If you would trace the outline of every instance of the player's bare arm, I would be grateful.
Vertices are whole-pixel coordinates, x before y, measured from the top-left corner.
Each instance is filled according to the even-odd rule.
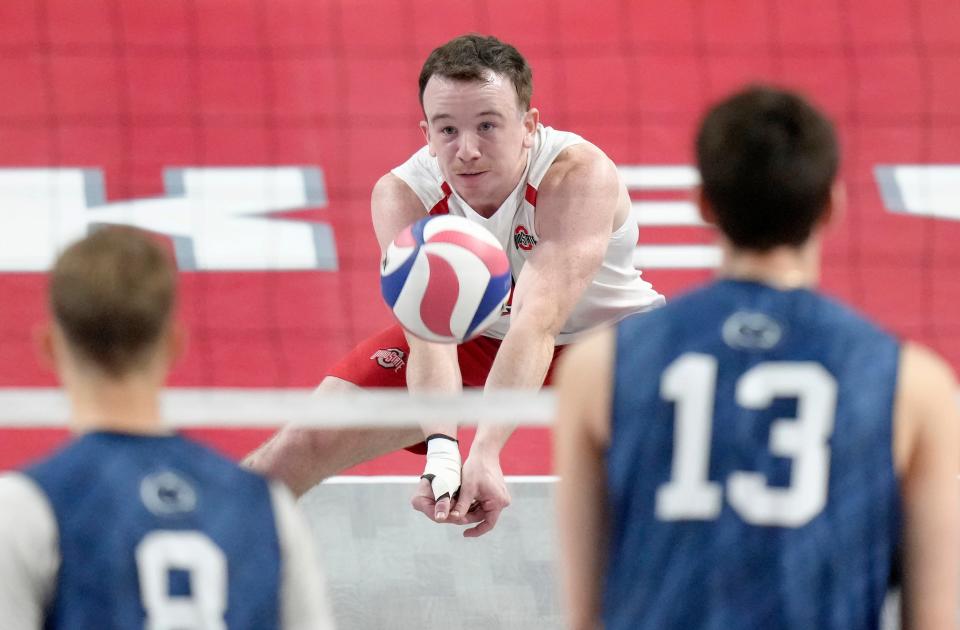
[[[462,382],[455,345],[432,343],[405,332],[410,348],[407,366],[407,386],[410,392],[425,391],[442,391],[454,392],[462,390]],[[395,175],[388,173],[381,178],[374,187],[371,198],[371,209],[374,228],[382,253],[385,253],[392,240],[405,228],[424,216],[425,210],[421,202],[408,185]],[[460,466],[459,447],[457,443],[444,441],[429,445],[444,450],[435,463],[442,468],[456,468],[455,480],[447,484],[441,479],[437,481],[438,493],[434,492],[430,480],[422,479],[411,501],[414,508],[435,520],[444,521],[448,513],[453,491],[446,487],[452,484],[459,484]],[[456,437],[458,428],[455,423],[433,423],[423,426],[424,435],[440,434]]]
[[[580,144],[566,149],[557,159],[545,177],[538,192],[537,231],[541,239],[520,273],[514,292],[510,327],[487,381],[487,388],[536,388],[542,385],[552,355],[556,337],[600,265],[616,221],[624,219],[630,205],[613,163],[597,148],[588,144]],[[512,430],[501,426],[488,426],[479,428],[476,442],[499,452]]]
[[[901,358],[895,414],[894,461],[900,476],[905,520],[902,612],[902,628],[909,630],[956,627],[956,593],[960,591],[960,495],[957,478],[960,467],[960,411],[956,397],[957,383],[950,367],[934,353],[918,345],[905,344]]]
[[[554,435],[554,460],[560,479],[557,492],[558,535],[561,547],[561,579],[570,627],[577,630],[591,630],[597,627],[601,605],[600,592],[605,561],[601,553],[606,527],[605,500],[607,484],[602,456],[610,435],[610,405],[614,334],[613,329],[606,329],[571,348],[560,361],[557,389],[558,402]]]
[[[510,326],[497,355],[486,384],[487,389],[508,388],[537,388],[542,385],[553,356],[556,337],[589,283],[601,265],[611,233],[627,217],[629,202],[614,165],[600,150],[589,144],[580,144],[568,148],[557,158],[545,177],[538,192],[536,228],[541,240],[520,273],[514,292]],[[465,463],[460,499],[454,510],[454,516],[462,515],[476,498],[486,519],[467,535],[481,535],[493,527],[500,512],[510,501],[499,465],[499,453],[515,427],[508,425],[481,425]]]
[[[419,199],[407,184],[393,174],[388,173],[381,178],[374,187],[371,199],[371,207],[374,230],[382,252],[386,251],[391,241],[405,228],[424,216],[425,210]],[[451,344],[439,344],[425,341],[407,332],[406,336],[410,345],[410,353],[407,369],[407,382],[409,390],[459,391],[462,387],[455,346]],[[448,432],[455,436],[456,424],[445,426],[430,426],[434,432]]]
[[[246,466],[275,478],[283,480],[298,497],[327,477],[356,464],[416,441],[419,432],[414,430],[385,431],[376,429],[319,429],[289,424],[249,455],[244,462]],[[374,228],[381,249],[385,249],[393,238],[403,229],[424,215],[423,205],[409,187],[394,174],[386,174],[375,184],[371,198],[371,208]],[[450,356],[448,348],[419,343],[417,339],[410,339],[411,356],[408,360],[410,383],[430,382],[436,374],[445,375],[443,366],[452,362],[456,368],[456,356]],[[335,395],[354,388],[354,384],[332,377],[327,377],[317,390],[323,393]],[[420,359],[429,351],[438,355],[425,360]],[[429,369],[425,375],[418,372],[425,367]]]

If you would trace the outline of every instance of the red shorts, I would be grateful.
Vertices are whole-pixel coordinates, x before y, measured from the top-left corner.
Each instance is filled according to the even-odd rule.
[[[327,375],[336,377],[362,387],[406,387],[406,364],[410,349],[400,325],[393,325],[361,342],[330,369]],[[463,387],[483,387],[501,343],[498,339],[480,336],[457,347]],[[544,383],[551,384],[556,361],[565,346],[556,346],[553,359]]]
[[[394,325],[363,341],[331,368],[327,375],[336,377],[362,387],[406,387],[406,364],[410,349],[400,325]],[[501,343],[498,339],[481,336],[458,346],[458,358],[464,387],[483,387]],[[565,346],[557,346],[545,380],[546,385],[551,384],[556,361]],[[425,442],[407,448],[411,453],[426,454]]]

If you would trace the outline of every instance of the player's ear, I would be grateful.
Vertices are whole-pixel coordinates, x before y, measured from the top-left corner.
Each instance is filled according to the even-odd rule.
[[[532,148],[534,143],[534,139],[539,121],[539,110],[535,108],[531,108],[524,114],[522,123],[524,127],[524,139],[523,144],[524,148]]]
[[[846,185],[839,179],[832,184],[826,208],[818,222],[820,228],[837,223],[842,219],[846,212],[847,204],[847,198]]]
[[[693,191],[694,201],[698,209],[699,214],[705,223],[714,226],[717,224],[716,215],[708,199],[706,197],[702,185],[698,185]]]
[[[56,352],[54,338],[54,326],[52,322],[48,321],[34,327],[32,332],[36,350],[40,362],[42,366],[52,371],[56,372]]]
[[[169,364],[174,365],[184,353],[186,348],[188,335],[186,328],[178,321],[171,322],[171,329],[167,341],[167,351]]]
[[[424,120],[425,121],[420,121],[419,126],[423,134],[428,147],[429,154],[433,157],[436,157],[436,154],[432,147],[430,143],[430,131],[428,123]]]

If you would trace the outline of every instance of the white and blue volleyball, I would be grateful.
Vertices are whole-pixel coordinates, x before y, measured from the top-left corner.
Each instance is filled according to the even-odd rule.
[[[425,340],[443,343],[460,343],[480,334],[498,319],[511,290],[511,276],[508,258],[501,245],[491,233],[481,226],[459,216],[441,215],[426,217],[405,228],[389,246],[381,267],[381,289],[385,300],[399,322],[407,331]]]

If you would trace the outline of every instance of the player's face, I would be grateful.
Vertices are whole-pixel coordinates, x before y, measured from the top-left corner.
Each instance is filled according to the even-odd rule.
[[[432,156],[437,157],[442,174],[461,197],[477,212],[488,215],[496,210],[517,185],[525,169],[528,150],[532,145],[538,119],[538,110],[521,111],[515,89],[510,80],[491,72],[487,82],[464,82],[434,75],[428,82],[423,95],[423,105],[427,120],[421,123]]]

